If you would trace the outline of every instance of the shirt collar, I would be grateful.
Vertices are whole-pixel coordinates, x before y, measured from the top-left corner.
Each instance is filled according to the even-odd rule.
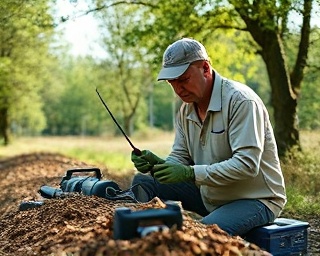
[[[218,72],[214,70],[213,69],[214,74],[215,74],[213,90],[212,91],[210,102],[208,107],[208,111],[221,111],[222,107],[222,96],[221,92],[222,86],[222,78]]]

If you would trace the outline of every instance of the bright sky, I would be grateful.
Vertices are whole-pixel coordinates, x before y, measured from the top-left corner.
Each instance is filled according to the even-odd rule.
[[[97,23],[92,14],[88,14],[83,16],[72,19],[72,18],[67,21],[60,24],[59,27],[64,33],[66,41],[68,41],[72,45],[71,53],[75,55],[87,55],[89,54],[96,57],[102,57],[107,55],[99,45],[99,34],[98,27]],[[59,10],[58,15],[59,17],[64,16],[69,16],[71,17],[80,11],[89,9],[85,3],[85,1],[81,0],[75,1],[77,0],[57,0],[56,6]]]

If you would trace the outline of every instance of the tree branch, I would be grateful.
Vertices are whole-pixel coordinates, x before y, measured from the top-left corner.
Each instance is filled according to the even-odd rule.
[[[297,57],[294,68],[290,76],[291,84],[292,82],[292,87],[295,92],[295,93],[299,93],[302,79],[303,79],[304,69],[307,63],[308,52],[309,46],[309,42],[311,27],[310,23],[311,17],[312,4],[312,0],[305,0],[304,3],[304,11],[303,22],[301,30],[301,34],[298,54]]]
[[[96,12],[115,6],[123,4],[130,4],[146,6],[152,7],[156,7],[156,5],[142,1],[130,0],[124,0],[120,1],[117,1],[111,4],[106,4],[90,9],[87,10],[71,18],[77,18],[87,15],[91,13]],[[61,22],[65,22],[69,20],[70,18],[69,16],[63,16],[60,18]]]

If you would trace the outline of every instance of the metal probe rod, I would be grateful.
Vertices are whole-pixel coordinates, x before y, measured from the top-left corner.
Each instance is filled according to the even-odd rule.
[[[121,127],[118,123],[113,115],[106,104],[98,91],[97,87],[96,90],[96,92],[98,95],[101,101],[106,109],[110,115],[114,122],[118,127],[128,142],[132,148],[135,155],[140,156],[142,154],[140,150],[133,145],[133,144],[125,133]]]

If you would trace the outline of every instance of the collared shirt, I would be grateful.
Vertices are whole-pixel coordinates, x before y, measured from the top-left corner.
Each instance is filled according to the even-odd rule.
[[[199,119],[193,104],[183,103],[176,119],[176,132],[173,148],[166,161],[188,165],[193,165],[195,176],[195,182],[200,188],[203,201],[208,211],[212,211],[222,205],[235,200],[244,199],[257,199],[261,201],[274,212],[275,216],[279,215],[286,202],[286,197],[284,180],[280,165],[275,138],[266,108],[262,101],[256,93],[246,85],[221,77],[215,70],[214,84],[208,109],[203,124]]]

